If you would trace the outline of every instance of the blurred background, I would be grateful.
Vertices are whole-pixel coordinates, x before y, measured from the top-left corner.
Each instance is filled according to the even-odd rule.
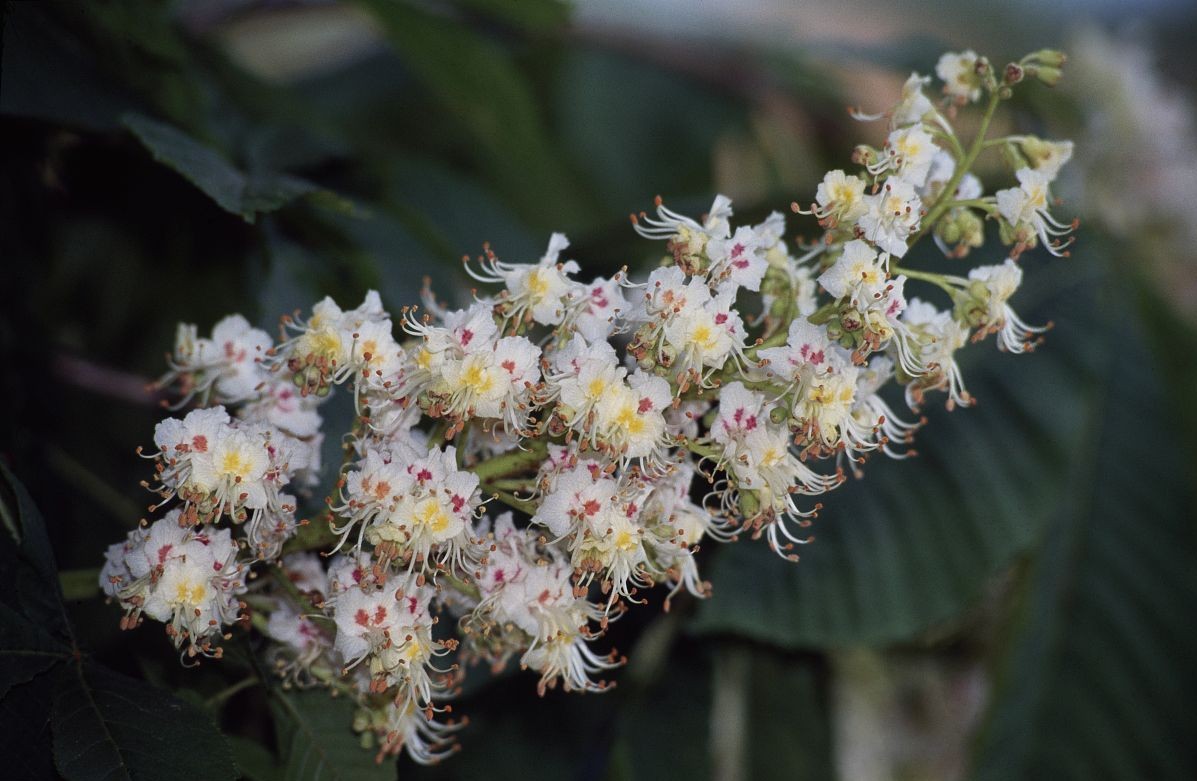
[[[431,770],[400,760],[401,778],[578,779],[1197,779],[1197,513],[1197,404],[1197,158],[1195,8],[1190,2],[1070,2],[694,0],[366,0],[5,3],[0,101],[3,166],[0,182],[0,455],[39,504],[61,569],[96,568],[105,548],[144,516],[146,464],[134,455],[162,414],[144,384],[160,372],[179,320],[207,327],[235,310],[274,332],[279,317],[327,293],[350,305],[374,287],[393,310],[416,299],[425,275],[446,295],[468,296],[460,259],[488,242],[507,261],[538,259],[552,230],[567,231],[586,274],[650,265],[661,248],[635,238],[626,219],[661,194],[680,212],[701,213],[716,191],[732,196],[744,221],[810,198],[825,169],[847,166],[856,142],[879,143],[883,127],[852,122],[845,108],[886,109],[911,70],[930,73],[941,51],[971,47],[1000,64],[1049,45],[1071,56],[1059,87],[1026,86],[1001,116],[1004,128],[1075,140],[1078,154],[1061,178],[1059,215],[1080,214],[1083,228],[1070,260],[1026,255],[1027,281],[1013,303],[1028,322],[1056,321],[1047,343],[1030,356],[999,355],[990,343],[965,351],[964,370],[976,409],[929,412],[916,460],[872,462],[866,478],[831,495],[797,566],[746,543],[704,552],[714,598],[633,611],[611,634],[632,660],[608,695],[536,697],[530,676],[472,674],[457,712],[470,716],[462,754]],[[252,780],[305,777],[292,751],[303,708],[281,715],[263,686],[215,696],[237,675],[215,664],[184,672],[158,632],[118,633],[116,609],[87,599],[68,605],[82,645],[104,663],[202,704],[229,735],[241,771]],[[310,740],[352,744],[353,734],[329,727]],[[991,183],[1005,181],[996,155],[980,164]],[[395,778],[393,765],[339,777]],[[923,246],[912,265],[944,264]],[[1001,262],[996,239],[976,261]],[[790,219],[790,238],[815,227]]]

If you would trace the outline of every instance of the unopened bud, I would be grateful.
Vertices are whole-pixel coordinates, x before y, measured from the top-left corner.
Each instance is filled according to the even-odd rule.
[[[1042,65],[1054,68],[1060,68],[1067,60],[1067,55],[1058,50],[1050,49],[1042,49],[1029,55],[1026,59],[1035,61]]]
[[[1020,83],[1024,79],[1025,75],[1023,67],[1016,63],[1008,63],[1005,69],[1003,81],[1007,85],[1012,85]]]

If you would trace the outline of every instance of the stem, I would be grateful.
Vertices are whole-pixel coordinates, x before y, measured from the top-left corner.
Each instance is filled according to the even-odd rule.
[[[969,199],[952,201],[946,205],[947,210],[951,210],[962,207],[967,208],[975,208],[990,211],[996,208],[996,204],[992,198],[979,198],[977,199]]]
[[[437,583],[443,582],[454,590],[464,595],[479,601],[481,600],[481,594],[477,586],[466,582],[449,573],[439,573],[436,577]]]
[[[299,613],[304,616],[323,615],[315,606],[307,596],[303,594],[287,575],[281,565],[273,565],[268,567],[268,573],[280,588],[299,609]]]
[[[239,692],[259,682],[256,676],[251,676],[236,683],[228,687],[209,698],[205,702],[205,706],[211,709],[219,706]]]
[[[964,176],[970,169],[984,147],[987,132],[1000,100],[999,93],[997,89],[990,91],[990,96],[975,137],[967,153],[945,186],[936,202],[923,220],[919,231],[910,242],[910,246],[914,245],[933,227],[935,223],[948,209],[952,202],[952,198]]]
[[[907,269],[902,269],[894,273],[900,273],[912,279],[917,279],[937,285],[951,296],[954,296],[958,291],[947,280],[947,276],[930,272]]]
[[[518,450],[503,454],[474,465],[468,469],[478,476],[480,481],[484,483],[492,479],[510,476],[540,464],[547,455],[547,444],[542,440],[535,440],[528,450]]]
[[[484,493],[490,494],[496,499],[507,506],[530,515],[536,515],[537,506],[533,501],[520,499],[509,492],[496,489],[485,483],[481,486]]]

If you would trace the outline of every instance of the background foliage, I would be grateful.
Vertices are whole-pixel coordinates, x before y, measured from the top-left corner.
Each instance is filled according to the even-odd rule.
[[[693,42],[643,29],[570,21],[570,9],[552,0],[364,0],[358,4],[126,2],[5,4],[0,124],[4,128],[0,268],[4,480],[0,498],[0,751],[16,777],[115,778],[550,778],[1196,778],[1197,625],[1185,616],[1197,599],[1192,388],[1194,335],[1135,258],[1136,244],[1089,223],[1070,262],[1034,260],[1017,304],[1030,322],[1057,321],[1046,347],[1019,360],[983,349],[966,352],[965,376],[980,405],[971,411],[930,410],[916,460],[872,463],[867,480],[833,495],[796,567],[744,542],[707,555],[715,598],[677,603],[672,614],[638,610],[612,628],[615,643],[633,658],[610,695],[537,697],[526,675],[471,676],[458,710],[471,716],[463,753],[435,769],[375,764],[349,729],[349,704],[283,689],[260,669],[253,644],[234,644],[224,662],[183,671],[157,632],[118,633],[116,613],[95,598],[63,600],[57,571],[68,586],[144,513],[136,445],[147,442],[159,413],[142,383],[157,372],[177,320],[206,324],[237,310],[264,325],[326,293],[350,302],[375,286],[391,308],[415,301],[423,275],[464,294],[459,258],[489,242],[508,259],[537,258],[550,230],[568,231],[581,264],[595,275],[652,261],[653,247],[635,239],[624,218],[660,192],[682,211],[701,211],[717,189],[737,197],[737,213],[752,219],[808,194],[821,170],[840,165],[866,129],[850,124],[841,107],[863,83],[845,59],[877,74],[929,69],[947,22],[928,13],[920,35],[840,48],[748,44],[734,36]],[[1057,41],[1049,27],[977,19],[949,31],[999,58]],[[1063,136],[1080,130],[1080,109],[1060,94],[1015,109],[1016,121]]]

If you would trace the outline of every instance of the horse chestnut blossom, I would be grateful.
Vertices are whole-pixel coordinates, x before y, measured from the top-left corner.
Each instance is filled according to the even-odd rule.
[[[856,170],[832,169],[794,212],[811,216],[823,233],[812,244],[787,243],[784,215],[775,212],[758,224],[735,224],[732,200],[720,195],[699,218],[680,214],[657,199],[654,212],[630,218],[638,235],[660,243],[660,265],[641,276],[626,271],[587,282],[563,234],[553,234],[544,255],[527,263],[501,259],[490,247],[466,270],[485,287],[464,310],[444,307],[429,293],[393,317],[373,290],[352,310],[325,297],[305,316],[283,317],[277,342],[237,314],[219,321],[205,338],[195,325],[180,325],[163,380],[191,410],[160,422],[153,436],[152,511],[167,510],[108,549],[100,586],[124,610],[123,629],[158,620],[186,660],[220,656],[222,642],[241,632],[259,632],[278,674],[294,685],[322,686],[358,704],[353,727],[385,758],[404,751],[417,762],[434,762],[454,752],[461,722],[449,716],[458,681],[479,661],[499,670],[511,659],[534,674],[538,691],[604,692],[623,658],[603,641],[607,628],[633,606],[712,594],[700,573],[706,546],[751,537],[792,561],[825,501],[834,517],[832,492],[876,454],[905,459],[922,420],[915,412],[937,393],[951,409],[971,404],[956,354],[989,336],[1007,353],[1029,352],[1046,329],[1023,322],[1013,305],[1024,274],[1018,258],[1035,247],[1066,256],[1076,224],[1054,218],[1051,185],[1073,146],[1023,134],[991,139],[987,132],[996,110],[1025,81],[1056,82],[1063,55],[1041,50],[997,72],[986,58],[967,50],[939,58],[942,98],[929,95],[930,78],[912,73],[891,110],[857,119],[887,121],[884,148],[856,147]],[[990,195],[971,169],[983,151],[1001,149],[1012,168]],[[334,392],[349,395],[356,416],[351,431],[325,431],[320,408]],[[912,267],[910,248],[928,236],[958,272],[938,273]],[[345,456],[318,504],[323,437],[343,441]],[[995,241],[1010,247],[1001,263],[968,265],[970,254]],[[965,111],[980,111],[973,138],[959,138],[952,122]],[[300,506],[322,508],[315,521],[298,518]]]

